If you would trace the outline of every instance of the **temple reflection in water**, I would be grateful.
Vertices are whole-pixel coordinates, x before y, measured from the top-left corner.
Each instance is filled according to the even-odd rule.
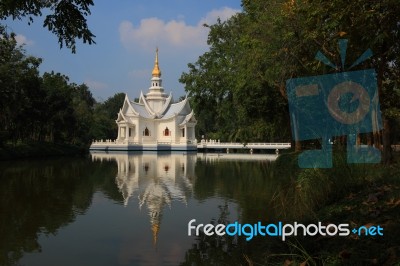
[[[151,228],[153,232],[153,240],[156,245],[157,238],[161,223],[163,210],[166,206],[171,207],[171,201],[176,200],[187,204],[187,199],[191,197],[195,178],[194,168],[197,156],[196,153],[192,154],[176,153],[141,153],[143,154],[125,152],[117,153],[93,152],[91,154],[93,161],[99,160],[116,161],[118,168],[118,172],[116,178],[116,183],[123,197],[125,206],[127,206],[131,198],[137,197],[140,209],[145,205],[149,213]]]

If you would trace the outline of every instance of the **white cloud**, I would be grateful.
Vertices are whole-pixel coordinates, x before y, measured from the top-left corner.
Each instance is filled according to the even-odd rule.
[[[15,36],[15,40],[16,40],[18,45],[27,45],[27,46],[35,44],[33,43],[35,42],[29,39],[25,36],[20,34],[18,34]]]
[[[211,11],[194,26],[186,24],[182,16],[177,20],[164,21],[156,17],[142,19],[137,27],[129,21],[121,21],[119,28],[120,39],[124,47],[129,50],[134,46],[140,45],[143,48],[154,50],[154,46],[166,46],[180,49],[184,48],[205,47],[208,33],[208,28],[203,27],[203,23],[212,24],[216,23],[217,19],[220,18],[222,22],[241,10],[239,10],[226,7],[220,9]]]
[[[199,25],[203,25],[205,23],[210,25],[216,23],[218,18],[220,18],[222,22],[228,19],[233,15],[241,11],[241,10],[229,8],[230,7],[224,7],[224,8],[213,10],[207,13],[206,17],[201,20],[200,19]]]

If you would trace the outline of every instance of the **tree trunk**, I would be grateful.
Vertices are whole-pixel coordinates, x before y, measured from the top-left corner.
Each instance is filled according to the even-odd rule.
[[[382,147],[380,139],[380,132],[376,131],[374,132],[373,133],[373,139],[374,147],[380,150],[382,150]]]
[[[371,133],[367,133],[366,136],[367,140],[367,144],[368,146],[372,146],[372,138]]]
[[[302,146],[300,141],[295,141],[295,151],[301,151],[302,150]]]
[[[389,121],[390,120],[385,117],[382,118],[383,122],[383,126],[382,139],[383,144],[382,157],[382,162],[385,164],[389,164],[392,160],[393,156],[391,147],[390,136],[391,130]]]

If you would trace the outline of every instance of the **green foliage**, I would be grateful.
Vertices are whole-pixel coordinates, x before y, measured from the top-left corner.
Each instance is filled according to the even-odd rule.
[[[45,73],[40,77],[38,69],[41,59],[25,55],[25,51],[17,45],[14,33],[8,34],[4,27],[0,27],[0,93],[4,96],[0,97],[0,145],[10,143],[40,143],[44,142],[73,144],[80,146],[88,146],[93,139],[116,139],[117,127],[115,121],[117,114],[123,103],[126,94],[119,93],[102,103],[97,103],[93,97],[88,87],[84,84],[78,85],[70,82],[68,77],[59,73]]]
[[[44,73],[41,78],[38,69],[41,59],[25,55],[25,51],[17,45],[14,33],[8,34],[4,28],[0,26],[0,92],[3,96],[0,99],[0,144],[11,142],[15,144],[19,142],[43,142],[66,143],[82,145],[88,145],[93,137],[90,131],[93,120],[93,108],[95,101],[86,84],[78,85],[69,82],[69,78],[59,73]]]
[[[208,41],[211,50],[200,56],[196,63],[188,65],[190,73],[183,73],[179,81],[184,83],[199,122],[197,126],[197,134],[224,140],[245,142],[254,141],[267,141],[288,140],[288,129],[286,105],[267,77],[270,64],[264,60],[266,55],[261,43],[253,43],[251,37],[243,33],[248,23],[245,16],[239,14],[224,22],[218,21],[216,25],[208,26],[210,30]],[[275,134],[277,128],[283,129],[279,135]]]
[[[118,128],[115,121],[117,117],[119,111],[123,104],[125,97],[125,93],[117,93],[112,97],[108,98],[104,103],[99,103],[95,105],[94,112],[94,121],[93,126],[91,129],[92,134],[94,137],[94,139],[116,139],[117,137]]]
[[[90,14],[90,7],[94,5],[93,0],[74,0],[70,1],[58,0],[49,0],[45,1],[39,0],[25,0],[20,1],[8,0],[0,1],[0,19],[2,20],[8,18],[17,19],[28,18],[28,24],[33,23],[33,17],[42,17],[42,12],[45,8],[47,14],[43,22],[43,27],[47,27],[47,29],[58,37],[60,48],[64,45],[72,50],[74,54],[76,51],[76,38],[82,39],[84,43],[95,43],[94,38],[95,36],[89,29],[85,18]]]
[[[400,113],[398,102],[400,101],[399,87],[400,81],[399,63],[400,57],[400,46],[398,41],[400,33],[399,17],[400,7],[396,1],[390,0],[365,2],[361,0],[348,2],[343,0],[327,1],[301,1],[280,1],[273,3],[269,1],[243,1],[245,13],[252,19],[255,29],[264,29],[262,36],[265,43],[275,43],[275,45],[267,44],[267,48],[274,59],[276,70],[274,80],[280,82],[280,88],[284,87],[285,80],[294,77],[325,74],[340,71],[351,71],[361,69],[372,68],[376,69],[379,93],[379,99],[383,117],[383,131],[375,135],[374,142],[377,147],[383,144],[383,162],[390,162],[392,158],[390,145],[394,134],[391,130],[390,124],[396,123],[396,119]],[[342,68],[337,41],[344,38],[349,40],[345,64]],[[319,49],[339,68],[335,69],[328,67],[314,59],[315,55]],[[369,48],[373,51],[373,57],[352,69],[348,69],[364,51]],[[274,10],[276,15],[272,16],[268,10]],[[274,34],[277,38],[271,38]]]
[[[341,62],[336,40],[344,38],[349,39],[349,45],[344,68],[339,70],[347,71],[349,67],[369,47],[373,52],[372,60],[368,60],[351,70],[370,68],[376,69],[380,94],[380,101],[384,116],[387,115],[386,110],[392,108],[399,110],[399,106],[393,102],[400,100],[399,89],[400,76],[398,66],[400,58],[400,45],[397,40],[400,35],[399,13],[400,8],[397,2],[391,0],[366,2],[361,0],[353,1],[336,0],[334,1],[297,1],[285,4],[282,14],[286,22],[282,26],[284,36],[280,57],[286,64],[295,65],[299,69],[304,65],[304,74],[321,74],[325,72],[333,72],[338,71],[328,67],[313,59],[316,51],[321,50],[336,65],[340,66]],[[297,70],[292,73],[299,75]],[[286,52],[290,55],[285,57]]]
[[[391,128],[397,128],[400,111],[400,74],[399,70],[400,54],[400,25],[399,20],[400,6],[396,1],[390,0],[365,2],[361,0],[351,1],[338,0],[330,1],[310,1],[304,0],[294,1],[282,0],[278,1],[242,0],[243,11],[224,22],[219,21],[211,26],[208,38],[209,50],[198,58],[197,62],[189,64],[187,73],[183,73],[180,80],[185,86],[198,119],[197,134],[229,141],[287,141],[290,137],[285,88],[286,80],[295,77],[318,75],[340,71],[348,71],[350,66],[369,47],[373,52],[374,57],[351,69],[352,70],[371,68],[376,69],[384,129],[381,133],[385,162],[390,158],[390,145],[397,138]],[[349,39],[345,65],[341,68],[341,61],[337,41],[344,38]],[[332,69],[314,59],[315,55],[320,49],[339,69]],[[381,146],[380,137],[376,134],[373,141],[377,146]]]
[[[395,175],[387,171],[385,167],[381,165],[369,164],[348,164],[345,150],[338,150],[333,152],[333,168],[323,169],[302,169],[298,167],[297,162],[298,153],[293,153],[285,154],[279,157],[274,165],[273,176],[286,176],[286,185],[277,189],[273,200],[275,208],[281,211],[279,215],[285,219],[314,219],[318,210],[322,207],[341,199],[349,193],[353,193],[367,184],[370,184],[384,178]]]
[[[15,39],[15,34],[8,34],[0,25],[0,92],[2,96],[0,99],[0,130],[2,139],[6,138],[10,139],[25,138],[37,126],[36,123],[40,116],[40,103],[43,93],[40,84],[40,78],[38,74],[38,67],[42,59],[26,56],[21,48],[17,46]],[[27,115],[33,118],[28,119]]]

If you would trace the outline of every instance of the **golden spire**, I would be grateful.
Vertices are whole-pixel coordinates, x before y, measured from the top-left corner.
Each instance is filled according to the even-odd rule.
[[[158,223],[154,223],[155,224],[152,224],[153,240],[153,245],[156,246],[157,242],[159,229],[159,225]]]
[[[161,72],[159,68],[158,59],[158,48],[157,46],[156,53],[155,64],[152,72],[152,76],[155,77],[161,77]]]

